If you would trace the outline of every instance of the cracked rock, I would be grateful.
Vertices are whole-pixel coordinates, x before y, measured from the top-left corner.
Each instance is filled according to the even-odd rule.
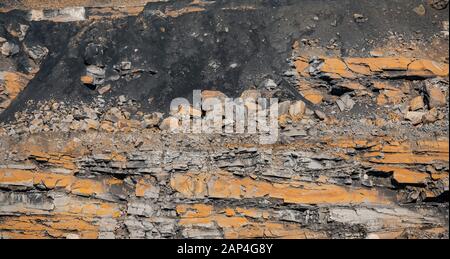
[[[34,60],[35,62],[39,63],[48,55],[49,51],[46,47],[38,46],[33,46],[29,48],[26,48],[26,51],[30,58]]]
[[[410,122],[414,125],[417,125],[421,123],[423,118],[426,113],[424,112],[420,112],[410,111],[409,113],[408,111],[405,117],[407,120],[412,121]]]
[[[19,53],[20,49],[19,48],[16,44],[8,42],[7,42],[3,44],[1,48],[1,52],[4,56],[9,57],[9,56],[13,56]]]
[[[338,106],[341,111],[348,111],[352,110],[355,104],[355,102],[351,99],[350,95],[346,94],[339,98],[336,102]]]

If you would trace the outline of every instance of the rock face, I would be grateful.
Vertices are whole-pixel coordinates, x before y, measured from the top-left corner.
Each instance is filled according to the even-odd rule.
[[[252,0],[206,1],[108,1],[101,5],[89,0],[57,2],[9,1],[0,4],[0,205],[0,238],[65,238],[69,239],[112,238],[239,238],[359,239],[406,238],[448,238],[449,190],[449,96],[448,34],[442,33],[441,24],[448,24],[448,1],[401,0],[397,1],[256,1]],[[219,100],[221,109],[234,98],[243,98],[243,120],[222,116],[222,132],[187,133],[183,119],[206,119],[212,107],[191,104],[169,108],[173,98],[195,99],[195,89],[201,101]],[[252,125],[248,120],[255,111],[267,112],[278,107],[276,140],[270,144],[262,143],[261,136],[267,133],[264,124]],[[245,131],[234,134],[225,130],[230,125],[237,131],[239,125]],[[264,103],[268,98],[277,98],[279,103]],[[253,126],[264,134],[249,132]],[[215,126],[204,122],[203,130]]]

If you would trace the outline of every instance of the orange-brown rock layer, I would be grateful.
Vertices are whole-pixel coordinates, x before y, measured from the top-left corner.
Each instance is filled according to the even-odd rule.
[[[444,236],[447,226],[436,208],[448,193],[448,138],[444,137],[413,141],[384,137],[349,138],[345,137],[324,137],[317,141],[305,139],[286,144],[263,146],[250,142],[235,149],[233,137],[227,140],[228,144],[192,151],[189,147],[190,140],[201,144],[205,139],[199,136],[187,141],[181,136],[175,137],[166,148],[157,133],[143,138],[139,148],[133,149],[120,135],[100,134],[86,134],[75,137],[54,136],[50,139],[36,136],[14,142],[3,138],[1,149],[3,154],[0,158],[0,234],[2,238],[253,238],[399,238],[412,229],[437,233],[434,237]],[[103,145],[87,149],[94,140]],[[411,205],[420,201],[420,211]],[[356,231],[354,226],[362,227],[364,231]]]

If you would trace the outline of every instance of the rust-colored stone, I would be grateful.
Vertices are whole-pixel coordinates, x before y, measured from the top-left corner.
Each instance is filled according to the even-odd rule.
[[[262,181],[254,180],[250,178],[241,178],[233,177],[225,173],[217,173],[212,176],[207,174],[197,173],[188,173],[190,174],[175,175],[171,180],[171,187],[185,197],[196,198],[203,198],[205,197],[227,199],[236,199],[266,197],[267,196],[284,200],[285,203],[306,204],[330,204],[359,203],[382,204],[389,202],[376,191],[371,190],[347,188],[331,185],[319,185],[301,182],[288,184],[289,183],[278,184]]]
[[[422,96],[418,96],[414,98],[409,102],[410,110],[412,111],[416,111],[421,109],[424,108],[425,104]]]
[[[94,82],[94,78],[91,76],[85,75],[87,76],[82,76],[80,79],[83,84],[88,85],[92,85]]]
[[[356,77],[355,76],[352,72],[348,70],[346,63],[342,60],[338,58],[326,58],[321,68],[320,67],[321,72],[322,72],[328,75],[334,79],[347,78],[351,79]]]

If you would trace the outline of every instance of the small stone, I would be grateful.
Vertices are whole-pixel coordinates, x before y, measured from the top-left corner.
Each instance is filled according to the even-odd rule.
[[[411,112],[412,111],[416,111],[422,109],[425,105],[422,96],[417,96],[411,100],[409,104]]]
[[[131,68],[131,62],[121,62],[121,66],[120,64],[121,70],[130,70]]]
[[[5,38],[1,37],[0,38],[0,44],[5,43],[7,40]]]
[[[289,101],[284,101],[286,102],[279,103],[278,108],[278,112],[281,117],[281,115],[285,115],[289,114],[289,110],[291,105],[291,102]]]
[[[449,36],[449,21],[442,21],[442,29],[441,33],[444,37],[448,38]]]
[[[312,103],[316,105],[320,104],[323,100],[324,98],[321,92],[317,90],[311,89],[307,89],[309,90],[302,90],[301,93],[305,98],[306,99]]]
[[[91,77],[93,78],[93,82],[92,84],[96,85],[100,85],[104,83],[105,79],[106,72],[105,69],[94,65],[89,65],[86,69],[86,75]]]
[[[120,95],[122,96],[119,96],[119,103],[125,103],[127,100],[125,96],[124,95]]]
[[[35,119],[31,121],[31,125],[36,126],[34,127],[39,127],[43,125],[43,120],[41,119]]]
[[[363,23],[367,21],[368,19],[369,18],[365,18],[364,15],[360,14],[354,14],[353,17],[355,22],[359,23]]]
[[[445,106],[446,104],[446,98],[445,96],[439,87],[431,85],[427,85],[427,87],[426,88],[429,100],[429,104],[430,108],[441,107]]]
[[[420,4],[422,5],[420,5],[413,9],[414,12],[420,16],[424,16],[426,14],[426,10],[424,6],[425,5]]]
[[[83,121],[85,121],[87,125],[87,129],[92,129],[96,130],[98,129],[100,125],[98,121],[96,120],[90,119],[86,119]]]
[[[259,98],[261,98],[261,93],[257,90],[245,90],[241,95],[241,97],[243,100],[250,99],[254,101],[258,101]]]
[[[437,109],[435,108],[433,108],[425,114],[423,118],[424,123],[432,123],[436,122],[439,118],[439,114]]]
[[[153,113],[153,114],[145,116],[144,117],[144,121],[143,119],[142,126],[145,128],[150,128],[158,126],[163,116],[163,114],[161,113]]]
[[[378,127],[382,127],[386,125],[386,120],[382,118],[377,118],[376,120],[375,118],[374,124]]]
[[[199,110],[194,108],[191,106],[188,107],[180,105],[178,108],[179,109],[171,110],[170,114],[178,118],[187,117],[195,117],[197,118],[202,116],[202,111]]]
[[[88,67],[87,65],[86,71],[89,75],[90,74],[97,76],[104,77],[105,75],[105,69],[102,68],[95,65],[89,65]]]
[[[410,111],[406,114],[405,118],[410,121],[413,125],[417,125],[421,123],[422,123],[423,118],[426,113],[422,112]]]
[[[287,125],[291,122],[291,119],[289,115],[287,114],[282,114],[284,115],[280,115],[278,119],[278,124],[279,122],[280,127],[284,128],[288,126]]]
[[[11,103],[11,100],[8,99],[0,103],[0,107],[1,109],[5,109],[8,108]]]
[[[292,137],[307,136],[307,132],[305,130],[299,129],[292,129],[287,132],[283,134],[287,135],[285,136]]]
[[[346,107],[343,101],[339,99],[337,99],[336,102],[341,112],[345,111]]]
[[[269,90],[273,90],[274,89],[278,86],[275,81],[271,79],[267,79],[264,83],[264,87]]]
[[[33,46],[29,48],[26,48],[26,51],[29,57],[35,61],[39,63],[40,63],[42,59],[43,59],[48,55],[49,51],[46,47],[44,47],[37,45],[38,46]]]
[[[351,99],[350,95],[346,94],[341,97],[336,101],[341,111],[350,110],[348,111],[352,110],[355,104],[355,102]]]
[[[120,120],[125,119],[125,117],[122,113],[118,108],[114,107],[115,108],[111,108],[106,114],[105,113],[104,120],[109,121],[115,123],[119,121]]]
[[[110,85],[106,85],[106,86],[99,88],[98,91],[99,94],[102,95],[110,91],[111,87]]]
[[[327,117],[325,113],[321,111],[317,110],[315,110],[315,113],[318,118],[322,120],[325,120]]]
[[[215,98],[220,100],[221,101],[226,101],[224,100],[228,97],[225,94],[219,91],[218,91],[204,90],[206,91],[202,91],[201,95],[202,99],[202,101],[204,101],[208,99]]]
[[[446,8],[449,4],[449,0],[428,0],[429,5],[433,8],[437,10],[442,10]]]
[[[18,34],[18,37],[20,41],[23,41],[25,38],[28,31],[29,27],[28,25],[20,24],[19,26],[19,30],[20,30]]]
[[[56,103],[53,103],[51,107],[52,111],[57,111],[58,110],[60,106],[59,103],[55,102]]]
[[[291,105],[289,109],[289,113],[293,120],[298,121],[302,119],[304,115],[306,110],[306,106],[304,102],[302,101],[297,101]]]
[[[70,233],[72,234],[67,234],[66,237],[66,239],[80,239],[80,236],[76,234],[74,234]]]
[[[159,126],[160,129],[164,131],[175,131],[180,127],[179,125],[179,121],[177,118],[173,117],[169,117],[165,119],[164,119]]]
[[[69,116],[65,116],[67,117],[63,119],[62,122],[66,123],[70,123],[73,122],[74,118],[74,116],[72,115],[67,115]]]
[[[73,121],[72,122],[70,126],[70,129],[74,131],[78,131],[81,127],[81,122],[79,121],[75,121],[77,120]]]
[[[16,55],[20,50],[19,46],[16,45],[16,44],[8,42],[7,42],[3,44],[1,48],[1,53],[5,56],[7,57]]]
[[[115,128],[112,123],[113,122],[107,121],[103,121],[100,126],[100,129],[106,132],[110,132],[108,133],[114,132]]]
[[[442,29],[445,31],[449,31],[449,26],[450,28],[449,24],[449,21],[442,21]]]
[[[84,113],[83,115],[87,118],[95,120],[98,118],[97,111],[91,108],[87,107],[83,107],[83,113]]]
[[[383,55],[383,53],[378,51],[371,51],[369,52],[372,57],[382,57]]]

